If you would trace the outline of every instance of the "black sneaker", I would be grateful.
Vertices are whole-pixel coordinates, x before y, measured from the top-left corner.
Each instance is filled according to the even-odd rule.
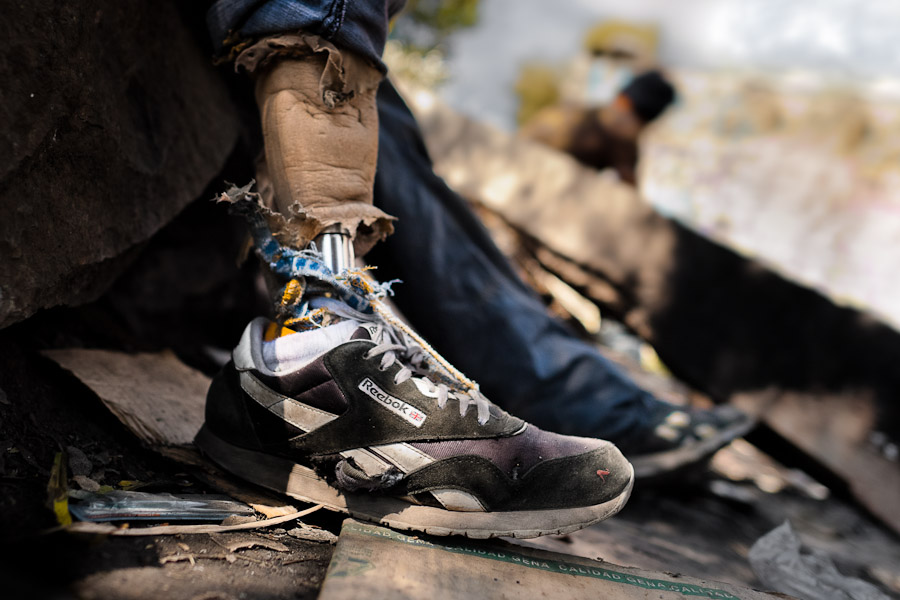
[[[752,429],[756,422],[749,416],[729,405],[719,405],[710,410],[677,407],[661,403],[647,430],[631,436],[618,444],[634,466],[636,479],[653,479],[680,473],[704,464],[715,452]]]
[[[523,538],[570,532],[608,518],[620,510],[630,495],[635,475],[630,464],[613,444],[600,440],[559,435],[541,430],[499,409],[479,393],[425,367],[430,351],[385,322],[346,319],[325,327],[299,332],[264,343],[265,319],[257,319],[247,327],[231,361],[213,381],[207,397],[206,421],[195,443],[216,462],[242,478],[286,495],[391,527],[437,535],[463,535],[475,538],[506,536]]]

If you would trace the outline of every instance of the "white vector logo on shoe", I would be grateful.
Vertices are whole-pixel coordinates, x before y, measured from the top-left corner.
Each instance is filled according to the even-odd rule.
[[[413,406],[397,398],[390,395],[379,387],[374,381],[367,377],[359,383],[358,388],[367,395],[389,410],[402,418],[416,427],[421,427],[427,416],[424,412]]]

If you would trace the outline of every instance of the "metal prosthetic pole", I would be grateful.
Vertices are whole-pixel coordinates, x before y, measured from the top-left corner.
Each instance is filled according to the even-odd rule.
[[[322,255],[324,263],[334,274],[338,274],[348,269],[353,268],[355,261],[354,249],[349,231],[337,224],[325,228],[314,240],[317,249]]]

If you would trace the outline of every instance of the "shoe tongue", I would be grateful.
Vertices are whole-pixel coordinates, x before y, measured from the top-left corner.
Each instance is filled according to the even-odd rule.
[[[353,340],[370,340],[374,341],[374,338],[377,332],[377,325],[369,323],[362,324],[355,330],[350,339]]]

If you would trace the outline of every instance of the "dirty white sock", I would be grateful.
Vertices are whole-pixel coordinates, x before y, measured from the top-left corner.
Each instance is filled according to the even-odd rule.
[[[274,372],[287,372],[295,370],[308,364],[321,355],[348,340],[359,326],[357,322],[350,320],[345,320],[336,324],[325,327],[287,335],[262,344],[263,359],[267,367]]]

